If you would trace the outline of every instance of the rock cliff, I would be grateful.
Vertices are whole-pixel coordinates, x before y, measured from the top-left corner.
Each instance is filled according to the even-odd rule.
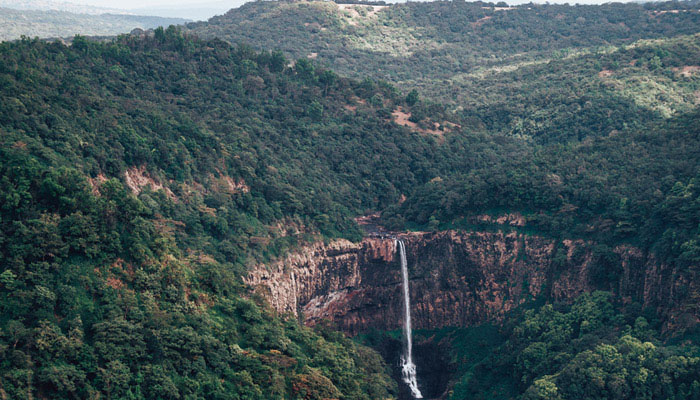
[[[530,299],[541,297],[554,301],[570,301],[582,293],[600,288],[592,275],[593,255],[590,244],[583,241],[566,240],[558,243],[552,239],[519,233],[442,231],[434,233],[417,232],[398,235],[405,241],[409,268],[413,320],[416,328],[431,328],[447,326],[468,326],[501,319],[505,313]],[[328,319],[340,329],[353,334],[372,328],[393,329],[400,327],[402,315],[401,275],[394,239],[367,238],[360,243],[338,240],[328,244],[318,243],[303,248],[273,263],[252,268],[245,282],[263,293],[278,312],[296,314],[309,326]],[[700,292],[697,276],[688,271],[682,272],[658,262],[654,258],[631,246],[619,246],[613,250],[618,257],[621,270],[611,285],[601,288],[613,291],[625,302],[637,302],[644,306],[655,307],[666,319],[668,324],[691,324],[699,321],[698,299],[693,299],[691,294]]]

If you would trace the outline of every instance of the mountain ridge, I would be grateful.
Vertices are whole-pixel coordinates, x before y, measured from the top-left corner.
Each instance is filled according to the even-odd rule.
[[[22,10],[7,8],[0,8],[0,40],[16,40],[22,37],[61,38],[71,38],[77,34],[92,36],[112,36],[123,33],[127,33],[136,28],[143,29],[152,29],[160,26],[184,23],[188,21],[180,18],[170,18],[124,14],[101,13],[97,14],[82,14],[65,11],[51,10]]]

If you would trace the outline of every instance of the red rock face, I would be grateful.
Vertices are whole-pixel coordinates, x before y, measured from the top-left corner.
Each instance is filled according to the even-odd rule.
[[[584,241],[563,241],[567,257],[565,262],[553,263],[556,242],[546,238],[515,233],[499,233],[446,231],[435,233],[411,233],[400,235],[405,242],[409,269],[412,315],[415,328],[432,328],[448,326],[468,326],[490,321],[499,321],[509,310],[538,296],[557,301],[570,301],[584,292],[594,290],[590,277],[591,253]],[[340,240],[328,244],[318,243],[300,250],[270,265],[259,265],[252,269],[245,282],[264,293],[278,313],[290,313],[301,318],[308,326],[327,320],[350,335],[372,328],[395,329],[402,325],[401,273],[394,241],[390,239],[368,238],[359,243]],[[618,283],[608,289],[617,293],[624,302],[634,301],[656,308],[673,324],[695,323],[700,319],[696,300],[689,297],[687,293],[699,293],[698,278],[665,266],[633,247],[621,246],[614,250],[620,255],[623,270]]]

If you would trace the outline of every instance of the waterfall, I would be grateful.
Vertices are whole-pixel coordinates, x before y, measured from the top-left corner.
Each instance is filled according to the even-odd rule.
[[[412,396],[417,399],[422,399],[423,397],[418,387],[416,376],[416,367],[412,359],[412,333],[411,324],[410,305],[409,284],[405,246],[402,240],[396,240],[395,243],[399,249],[403,283],[404,305],[404,324],[405,352],[401,357],[402,377],[404,381],[410,388]]]

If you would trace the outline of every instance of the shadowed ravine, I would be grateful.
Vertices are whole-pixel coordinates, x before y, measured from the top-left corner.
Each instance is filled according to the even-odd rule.
[[[553,239],[520,233],[446,231],[397,234],[398,242],[391,236],[368,237],[357,244],[342,239],[329,243],[314,243],[275,262],[252,268],[246,282],[267,298],[279,313],[294,313],[309,327],[324,321],[351,335],[375,331],[393,331],[406,329],[406,295],[410,303],[411,328],[418,330],[476,326],[488,322],[498,323],[513,309],[535,299],[570,303],[583,293],[600,289],[607,290],[624,301],[633,301],[656,310],[665,319],[667,330],[698,318],[676,293],[683,284],[694,290],[698,282],[689,273],[661,263],[654,257],[628,245],[617,246],[614,251],[620,259],[621,270],[617,279],[603,288],[593,280],[592,245],[581,240],[564,240],[558,243]],[[429,340],[421,340],[412,347],[412,362],[417,368],[417,386],[424,398],[442,398],[449,379],[450,368],[439,352]],[[411,399],[411,394],[402,368],[401,354],[405,354],[407,346],[397,341],[393,344],[385,338],[370,344],[381,353],[389,365],[395,366],[394,378],[400,383],[400,399]],[[406,272],[402,275],[401,249],[405,250]],[[555,255],[564,253],[567,257],[554,263]],[[410,291],[404,292],[404,281],[410,283]]]

